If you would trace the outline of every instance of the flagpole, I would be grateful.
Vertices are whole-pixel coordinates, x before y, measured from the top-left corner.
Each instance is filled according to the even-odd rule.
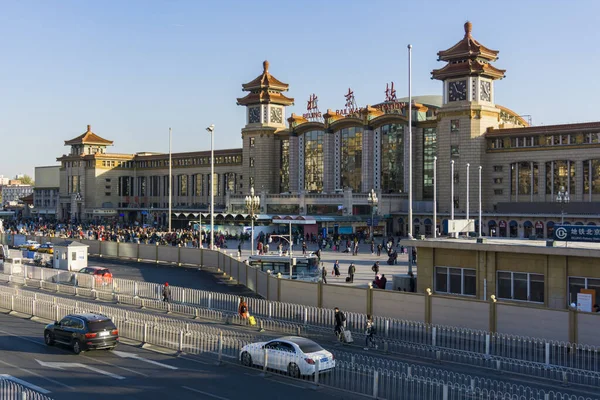
[[[413,232],[413,207],[412,200],[413,202],[412,166],[412,151],[413,153],[412,144],[412,89],[411,85],[412,53],[412,46],[410,43],[408,46],[408,135],[409,157],[408,161],[409,167],[409,177],[408,214],[409,229],[408,236],[409,240],[414,239]],[[413,249],[411,245],[409,249],[408,260],[408,275],[412,276],[413,272],[412,268],[413,264]]]

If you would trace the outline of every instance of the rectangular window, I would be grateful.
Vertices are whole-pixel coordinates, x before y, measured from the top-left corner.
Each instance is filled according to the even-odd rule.
[[[459,145],[451,145],[451,157],[459,157]]]
[[[499,271],[497,274],[497,292],[498,298],[504,299],[542,303],[544,302],[544,275],[540,274],[515,272]]]
[[[494,184],[502,184],[503,182],[503,178],[494,178],[493,180]]]
[[[450,131],[453,133],[455,133],[459,132],[460,126],[460,122],[457,118],[456,120],[452,120],[450,121],[451,127]]]
[[[111,193],[109,192],[105,192],[105,196],[111,196]]]
[[[256,138],[252,137],[250,139],[250,146],[251,148],[255,147],[255,139]]]
[[[596,303],[598,302],[598,298],[600,295],[600,279],[595,278],[575,277],[568,277],[568,304],[577,303],[577,294],[583,289],[591,289],[596,291]]]
[[[474,269],[447,267],[436,267],[435,274],[435,291],[439,293],[445,293],[461,295],[474,296],[476,295],[476,270]]]
[[[249,167],[254,167],[255,161],[254,163],[254,159],[255,158],[251,157],[249,159]]]
[[[503,166],[499,166],[497,165],[493,167],[494,172],[502,172],[503,170]]]
[[[494,189],[494,194],[497,195],[502,195],[503,193],[503,189]]]

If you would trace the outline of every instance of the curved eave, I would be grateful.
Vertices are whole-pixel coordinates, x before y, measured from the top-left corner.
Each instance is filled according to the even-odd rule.
[[[377,128],[387,124],[404,124],[408,125],[408,118],[403,116],[399,114],[387,114],[380,116],[373,119],[368,124],[374,128]]]
[[[506,70],[502,70],[495,67],[490,64],[483,64],[476,62],[463,62],[465,63],[453,64],[447,64],[442,68],[431,71],[432,79],[445,80],[449,78],[475,75],[487,77],[496,80],[504,78]]]
[[[512,110],[506,107],[496,104],[496,107],[502,111],[503,111],[514,117],[525,127],[529,127],[529,123],[515,112]]]
[[[289,85],[280,81],[267,72],[265,72],[250,82],[241,85],[244,91],[249,91],[266,88],[284,91],[288,91]]]
[[[281,105],[288,106],[294,105],[294,98],[289,98],[280,93],[274,93],[262,92],[260,93],[250,93],[242,98],[237,98],[237,105],[242,105],[244,106],[254,104],[266,104],[268,103]]]
[[[458,59],[473,58],[480,57],[492,61],[496,61],[499,51],[490,49],[482,45],[471,37],[467,36],[447,50],[442,50],[437,53],[439,61],[450,61]]]
[[[329,130],[330,128],[334,132],[344,128],[351,127],[363,127],[364,125],[364,120],[360,118],[356,117],[352,116],[354,117],[346,117],[333,122],[329,125]]]
[[[325,131],[326,127],[324,123],[315,121],[309,121],[304,123],[298,124],[294,129],[293,127],[293,132],[296,134],[303,134],[307,132],[316,130],[321,131]]]

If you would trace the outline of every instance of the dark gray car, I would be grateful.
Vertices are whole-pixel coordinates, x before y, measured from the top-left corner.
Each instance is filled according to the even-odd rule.
[[[62,344],[71,347],[74,353],[78,354],[83,351],[95,349],[105,349],[112,350],[117,346],[119,339],[119,331],[110,318],[100,314],[95,314],[87,313],[85,314],[71,314],[66,316],[59,322],[57,321],[46,326],[44,332],[44,339],[46,344],[50,346],[56,343]]]

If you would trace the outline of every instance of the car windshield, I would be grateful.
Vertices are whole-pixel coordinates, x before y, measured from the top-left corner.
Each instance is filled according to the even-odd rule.
[[[296,343],[300,348],[303,353],[312,353],[322,351],[323,349],[321,346],[314,342],[310,341],[302,341],[300,342],[296,342]]]
[[[90,330],[90,331],[95,332],[93,331],[111,330],[116,328],[114,324],[111,320],[104,320],[100,321],[94,321],[88,322],[88,326]]]

